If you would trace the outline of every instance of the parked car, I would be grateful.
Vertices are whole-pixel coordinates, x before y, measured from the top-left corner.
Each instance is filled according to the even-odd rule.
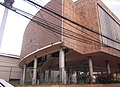
[[[4,80],[5,79],[0,79],[0,87],[14,87],[14,86]]]

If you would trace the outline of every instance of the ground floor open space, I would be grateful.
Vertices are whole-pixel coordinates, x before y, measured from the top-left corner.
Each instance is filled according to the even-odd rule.
[[[119,83],[120,81],[120,58],[103,52],[98,52],[86,54],[81,54],[71,49],[65,48],[61,49],[43,56],[37,56],[34,60],[27,64],[25,64],[24,63],[22,81],[21,79],[22,84],[38,84],[51,83],[60,84],[58,83],[67,84],[82,84],[101,83]]]

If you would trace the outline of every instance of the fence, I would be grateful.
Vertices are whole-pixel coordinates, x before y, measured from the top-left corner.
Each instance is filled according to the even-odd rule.
[[[61,82],[61,78],[59,70],[62,70],[58,68],[54,68],[42,69],[39,67],[35,70],[37,70],[37,79],[36,77],[37,81],[36,84],[64,84],[62,83],[69,84],[89,84],[94,83],[98,84],[101,83],[99,84],[108,83],[120,83],[120,73],[118,69],[111,69],[111,73],[109,75],[107,72],[107,68],[101,67],[94,67],[93,72],[94,70],[93,75],[93,77],[90,77],[89,68],[87,65],[82,65],[84,66],[78,67],[68,66],[65,68],[63,81],[65,82]],[[5,66],[0,66],[0,79],[4,79],[14,84],[18,84],[20,83],[20,79],[22,76],[22,71],[21,69],[17,67]],[[32,84],[33,70],[33,68],[31,67],[27,67],[26,71],[25,84]]]
[[[94,70],[93,75],[93,77],[90,77],[89,68],[87,65],[84,65],[80,67],[76,67],[72,68],[74,67],[71,68],[71,66],[67,67],[66,68],[64,74],[63,81],[65,82],[61,82],[60,78],[61,80],[61,77],[59,71],[61,69],[57,68],[50,68],[45,70],[44,68],[43,70],[39,68],[35,69],[37,70],[37,83],[35,84],[64,84],[62,83],[69,84],[89,84],[93,83],[96,84],[94,83],[98,84],[113,83],[120,83],[120,73],[118,69],[112,69],[110,70],[110,74],[108,74],[107,69],[108,68],[100,67],[94,67],[93,72]],[[25,84],[31,84],[32,82],[33,68],[31,67],[27,67],[26,74]]]

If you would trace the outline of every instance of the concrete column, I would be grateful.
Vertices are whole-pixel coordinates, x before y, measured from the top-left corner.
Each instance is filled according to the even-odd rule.
[[[120,63],[118,63],[118,70],[120,73]]]
[[[110,68],[109,61],[106,61],[106,65],[108,74],[112,73],[111,72]]]
[[[34,60],[33,73],[32,84],[36,84],[36,83],[37,79],[36,81],[37,77],[36,79],[37,73],[37,59],[34,59]]]
[[[26,71],[26,64],[24,64],[22,77],[22,83],[20,84],[24,84],[25,83]]]
[[[64,82],[62,83],[66,84],[66,78],[65,65],[64,52],[65,51],[61,48],[59,52],[59,64],[60,76],[60,82]]]
[[[44,70],[43,75],[43,80],[41,81],[46,82],[46,74]]]
[[[70,68],[68,68],[67,70],[67,74],[68,80],[67,78],[67,83],[70,84]]]
[[[5,9],[2,20],[0,28],[0,48],[1,46],[3,36],[4,30],[5,27],[8,14],[8,10],[9,11],[6,7]]]
[[[39,82],[40,85],[43,81],[43,77],[44,79],[43,74],[41,71],[41,70],[40,68],[39,74],[40,78],[40,82],[39,80],[40,84]]]
[[[76,72],[77,84],[79,84],[80,80],[79,75],[80,77],[80,74],[78,70]]]
[[[92,83],[93,81],[93,68],[92,57],[88,57],[89,61],[89,70],[91,81]]]
[[[51,70],[49,70],[48,75],[49,80],[48,78],[50,84],[51,80]]]

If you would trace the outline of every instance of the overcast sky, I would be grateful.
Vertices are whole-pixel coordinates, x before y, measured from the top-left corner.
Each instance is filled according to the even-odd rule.
[[[8,17],[5,29],[3,38],[1,47],[0,52],[11,54],[21,55],[20,54],[21,49],[23,34],[26,27],[29,22],[29,20],[11,11],[9,11],[8,16]],[[25,0],[15,0],[14,7],[16,7],[23,10],[28,12],[32,14],[35,14],[36,13],[38,9],[37,9],[29,4],[25,2],[23,1]],[[120,0],[101,0],[114,12],[112,13],[116,14],[116,15],[120,20]],[[1,23],[1,22],[4,10],[4,7],[0,6],[0,25]],[[38,1],[43,5],[49,1],[51,0],[36,0]],[[0,0],[0,1],[4,1],[5,0]]]

